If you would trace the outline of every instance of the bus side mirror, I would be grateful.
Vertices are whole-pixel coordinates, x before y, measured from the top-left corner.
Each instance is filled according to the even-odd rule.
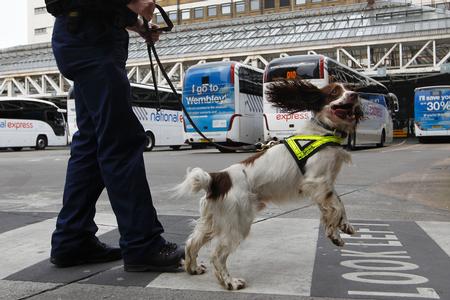
[[[398,99],[396,95],[392,93],[389,93],[390,103],[392,104],[392,108],[394,112],[398,112],[399,110],[399,103]]]
[[[57,111],[57,112],[62,113],[67,113],[67,110],[66,109],[62,109],[58,108]]]
[[[394,100],[393,106],[394,112],[398,112],[399,110],[399,105],[398,100]]]

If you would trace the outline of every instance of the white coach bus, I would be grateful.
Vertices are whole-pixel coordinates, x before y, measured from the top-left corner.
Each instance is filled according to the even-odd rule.
[[[188,113],[197,127],[213,142],[227,146],[238,146],[246,144],[252,144],[263,141],[263,109],[262,84],[263,70],[248,66],[241,63],[230,61],[202,63],[191,67],[186,72],[183,87],[183,103]],[[185,133],[186,141],[194,146],[209,142],[201,137],[185,117]],[[229,150],[218,148],[223,152],[229,152]]]
[[[10,148],[16,151],[20,151],[23,147],[30,147],[38,150],[42,150],[49,146],[62,146],[67,145],[67,133],[64,115],[65,110],[59,109],[54,103],[47,101],[29,98],[11,97],[0,97],[0,148]]]
[[[184,144],[184,136],[183,119],[180,101],[181,101],[181,92],[176,94],[169,89],[165,88],[158,88],[158,92],[160,101],[158,100],[153,86],[148,85],[131,83],[131,99],[133,111],[144,128],[148,139],[146,150],[150,151],[156,146],[168,146],[172,149],[177,150]],[[72,90],[70,91],[67,102],[69,137],[70,143],[74,133],[78,130],[76,123],[75,103]]]
[[[264,95],[268,84],[279,79],[292,79],[299,77],[310,82],[320,88],[325,86],[332,82],[339,82],[361,88],[360,94],[364,116],[363,120],[359,123],[355,134],[349,137],[348,144],[352,147],[363,145],[373,145],[382,146],[393,141],[393,128],[392,115],[393,111],[398,110],[398,102],[396,96],[389,93],[387,88],[382,84],[323,55],[299,55],[275,59],[267,65],[264,75]],[[264,97],[264,137],[265,141],[282,139],[293,134],[300,127],[301,123],[313,117],[310,111],[305,111],[291,114],[271,105]]]

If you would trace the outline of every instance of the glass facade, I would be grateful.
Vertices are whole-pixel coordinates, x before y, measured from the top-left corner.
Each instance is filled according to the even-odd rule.
[[[222,7],[222,15],[226,15],[231,14],[231,4],[222,4],[221,9]]]
[[[252,50],[268,50],[285,49],[291,47],[311,47],[344,44],[368,44],[385,40],[399,40],[406,36],[413,40],[421,41],[436,35],[436,32],[450,34],[450,14],[430,8],[391,2],[381,2],[373,10],[367,10],[366,3],[295,11],[287,13],[268,14],[216,21],[209,23],[199,23],[176,26],[172,32],[163,34],[156,47],[161,57],[189,54],[193,56],[213,51],[219,53],[226,50],[225,56],[229,53],[248,52]],[[25,46],[19,51],[7,51],[0,54],[0,72],[10,72],[20,70],[32,70],[38,68],[56,68],[51,48],[46,44],[38,48]],[[139,37],[131,36],[129,50],[130,60],[147,58],[146,46]],[[210,16],[225,14],[231,15],[231,1],[215,6],[211,6],[203,14]],[[450,42],[437,44],[438,57],[443,58],[448,52]],[[195,9],[187,9],[180,12],[182,20],[194,18]],[[270,1],[247,1],[247,11],[258,8],[258,3],[265,5]],[[408,52],[415,53],[425,44],[417,41],[418,49],[409,50],[407,42],[403,46],[403,55]],[[170,19],[175,20],[176,15],[175,11],[169,11]],[[48,29],[38,28],[36,34]],[[296,0],[292,3],[296,5],[303,0]],[[374,51],[373,56],[379,55]]]
[[[273,0],[264,0],[264,9],[271,9],[275,8],[275,1]]]
[[[217,16],[217,6],[215,5],[211,6],[208,6],[208,16]]]
[[[253,11],[260,10],[260,0],[250,0],[250,10]]]
[[[168,12],[168,13],[170,20],[175,21],[178,19],[177,15],[177,11],[172,11]]]
[[[242,2],[236,2],[235,5],[237,14],[238,13],[244,13],[246,10],[246,5],[244,1],[240,1]]]
[[[185,20],[190,19],[190,10],[188,9],[184,9],[186,10],[182,10],[181,15],[182,20]]]
[[[194,18],[203,18],[204,16],[204,8],[202,7],[198,7],[200,8],[194,8]]]

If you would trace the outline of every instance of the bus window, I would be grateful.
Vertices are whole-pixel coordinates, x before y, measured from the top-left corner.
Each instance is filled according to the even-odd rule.
[[[159,102],[155,91],[152,89],[137,87],[132,87],[131,97],[132,105],[141,107],[154,108],[166,109],[177,110],[181,110],[181,105],[180,103],[181,95],[168,92],[162,90],[158,90],[159,98]]]
[[[2,101],[2,110],[0,110],[0,117],[4,118],[17,119],[21,119],[22,113],[22,109],[18,101]]]
[[[257,72],[253,70],[244,67],[240,67],[239,70],[239,89],[240,93],[250,94],[255,95],[262,96],[263,87],[262,86],[263,76],[261,72]]]
[[[64,118],[63,118],[61,113],[60,113],[55,110],[47,110],[46,112],[45,110],[45,115],[47,123],[51,126],[57,136],[61,136],[65,134]]]
[[[281,60],[280,58],[281,63],[277,63],[276,60],[269,65],[266,71],[266,82],[270,82],[282,79],[293,79],[297,77],[304,79],[318,79],[322,78],[320,70],[320,60],[317,56],[314,56],[303,59],[300,61],[295,57],[291,57]]]

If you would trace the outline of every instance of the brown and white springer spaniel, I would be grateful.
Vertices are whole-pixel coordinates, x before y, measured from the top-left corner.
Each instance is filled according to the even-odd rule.
[[[269,202],[276,203],[295,201],[307,197],[313,199],[319,207],[326,234],[336,246],[343,246],[344,242],[339,234],[339,230],[351,235],[355,231],[347,219],[344,207],[334,188],[334,183],[343,163],[350,161],[350,155],[341,147],[325,147],[307,160],[304,174],[299,168],[295,160],[284,144],[278,144],[243,161],[218,172],[212,173],[196,168],[189,170],[184,181],[174,188],[178,198],[187,194],[203,190],[207,193],[200,199],[200,217],[196,222],[194,230],[187,240],[186,247],[185,270],[191,274],[203,274],[207,267],[197,263],[197,256],[201,246],[217,237],[217,246],[212,255],[211,260],[217,278],[224,287],[230,290],[243,289],[247,283],[242,279],[231,277],[226,266],[227,258],[248,235],[256,214]],[[337,132],[351,134],[361,115],[360,102],[358,94],[345,88],[343,84],[333,83],[321,89],[300,79],[278,81],[270,85],[267,93],[268,99],[274,105],[292,112],[310,110],[315,117],[298,130],[298,134],[307,135],[332,135]]]

